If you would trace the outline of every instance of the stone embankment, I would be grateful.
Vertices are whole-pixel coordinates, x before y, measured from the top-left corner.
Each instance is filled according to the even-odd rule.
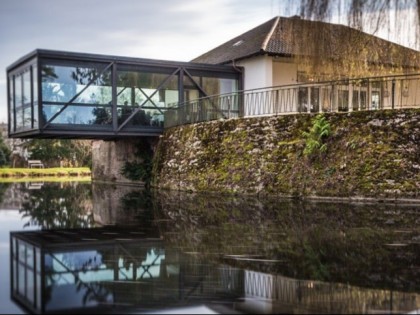
[[[292,115],[224,120],[177,127],[166,130],[160,140],[155,152],[153,174],[153,186],[167,189],[193,191],[210,191],[220,193],[265,194],[295,197],[363,198],[409,200],[420,200],[420,109],[404,109],[406,110],[357,112],[345,114],[335,113],[324,114],[331,129],[331,134],[322,140],[326,147],[325,153],[320,151],[310,155],[304,154],[307,139],[302,135],[314,125],[314,116],[306,115]]]

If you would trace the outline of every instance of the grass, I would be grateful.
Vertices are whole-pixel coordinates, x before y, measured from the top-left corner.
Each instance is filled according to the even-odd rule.
[[[90,177],[91,171],[88,167],[70,168],[62,168],[56,167],[58,168],[0,168],[0,178],[8,178],[12,177],[14,182],[18,178],[26,178],[41,177],[45,178],[54,177]]]
[[[54,176],[46,176],[18,177],[12,176],[14,177],[0,177],[0,184],[5,183],[16,183],[37,182],[76,182],[74,181],[81,182],[91,182],[91,176],[58,176],[60,177]]]

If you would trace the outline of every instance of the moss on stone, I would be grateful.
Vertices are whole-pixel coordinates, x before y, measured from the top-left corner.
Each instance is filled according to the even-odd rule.
[[[328,151],[314,159],[308,159],[303,156],[305,143],[301,133],[310,128],[313,115],[293,115],[214,121],[168,129],[160,139],[155,156],[153,172],[153,186],[174,189],[198,191],[212,191],[257,194],[263,193],[296,196],[306,196],[310,195],[327,196],[404,197],[419,198],[420,184],[420,109],[408,109],[408,110],[355,112],[348,114],[331,113],[325,115],[332,131],[330,136],[325,140],[328,147]]]

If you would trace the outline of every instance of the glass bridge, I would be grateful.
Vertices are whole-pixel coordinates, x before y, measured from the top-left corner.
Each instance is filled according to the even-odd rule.
[[[8,107],[9,135],[13,138],[37,138],[112,139],[137,136],[159,136],[163,131],[165,111],[175,103],[181,103],[207,96],[236,92],[242,89],[242,74],[234,67],[122,57],[43,50],[36,50],[7,67],[8,91]]]

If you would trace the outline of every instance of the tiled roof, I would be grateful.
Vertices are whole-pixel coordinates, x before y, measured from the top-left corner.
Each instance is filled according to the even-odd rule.
[[[210,51],[191,61],[194,62],[216,64],[222,64],[227,63],[233,60],[241,59],[249,56],[261,53],[262,45],[277,18],[274,18],[243,34],[234,38]]]
[[[365,58],[369,61],[393,64],[414,65],[418,67],[420,52],[390,42],[346,26],[316,21],[303,20],[297,17],[276,17],[227,42],[192,60],[192,62],[215,64],[223,64],[253,56],[266,54],[279,56],[304,55],[310,53],[315,53],[321,56],[334,59],[343,57],[343,53],[349,55],[348,51],[356,59]],[[395,60],[398,55],[399,60]],[[360,44],[355,45],[356,41]],[[315,30],[317,34],[313,35]]]

